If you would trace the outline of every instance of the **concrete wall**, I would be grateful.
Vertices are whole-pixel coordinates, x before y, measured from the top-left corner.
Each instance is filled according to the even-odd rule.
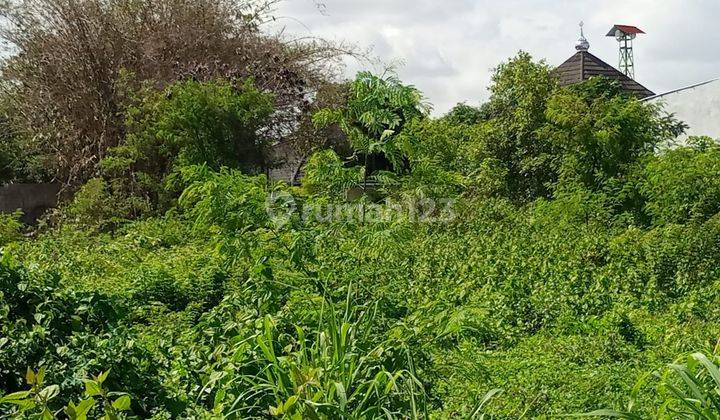
[[[270,158],[277,165],[268,171],[268,176],[271,180],[288,182],[291,185],[299,182],[303,175],[301,169],[305,162],[288,144],[280,144],[272,148]]]
[[[646,101],[664,104],[664,109],[670,113],[674,113],[676,117],[690,126],[685,136],[678,139],[681,144],[690,136],[697,136],[704,135],[720,140],[720,79],[649,98]]]
[[[23,221],[27,223],[33,223],[47,210],[56,206],[58,202],[58,194],[60,190],[60,184],[55,184],[48,183],[44,184],[11,184],[0,186],[0,212],[9,213],[19,210],[24,212]]]

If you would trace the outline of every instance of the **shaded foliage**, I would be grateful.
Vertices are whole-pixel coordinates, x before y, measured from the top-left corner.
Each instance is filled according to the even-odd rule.
[[[703,222],[719,212],[720,185],[717,181],[720,168],[720,148],[716,142],[708,138],[690,138],[689,146],[667,151],[649,161],[644,171],[642,190],[647,198],[646,209],[656,224],[698,222]]]

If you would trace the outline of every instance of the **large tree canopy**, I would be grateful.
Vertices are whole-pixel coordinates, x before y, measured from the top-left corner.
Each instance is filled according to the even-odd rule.
[[[0,36],[10,46],[2,70],[4,93],[14,100],[15,126],[31,138],[41,139],[39,153],[52,157],[52,173],[64,181],[75,183],[93,175],[97,164],[106,154],[108,149],[119,145],[124,135],[123,116],[128,90],[137,89],[143,81],[151,81],[160,87],[180,79],[210,80],[219,77],[242,80],[254,76],[258,88],[274,93],[276,111],[267,128],[268,137],[294,139],[304,148],[308,135],[296,131],[316,107],[311,99],[334,80],[341,49],[321,40],[294,41],[263,33],[260,28],[271,12],[274,1],[252,0],[201,0],[197,1],[119,0],[41,0],[11,1],[4,3],[0,12],[5,21]]]

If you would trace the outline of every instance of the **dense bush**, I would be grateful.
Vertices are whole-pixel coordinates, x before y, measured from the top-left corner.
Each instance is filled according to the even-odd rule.
[[[667,151],[662,155],[651,160],[645,168],[644,178],[642,189],[647,198],[646,208],[656,224],[702,222],[720,212],[720,146],[711,139],[696,138],[689,141],[690,145]]]
[[[0,95],[0,185],[9,182],[37,182],[48,181],[51,177],[52,167],[47,156],[35,147],[39,139],[26,136],[14,127],[17,110],[11,105],[12,101],[5,95]],[[7,91],[13,90],[4,80],[0,80],[0,89]]]
[[[6,214],[0,213],[0,247],[17,240],[21,238],[20,231],[23,226],[22,222],[20,220],[21,213],[17,212],[12,214]]]
[[[61,385],[57,408],[80,395],[79,377],[111,367],[110,388],[130,392],[134,412],[194,416],[212,412],[246,416],[274,414],[355,418],[383,412],[439,416],[470,415],[490,389],[504,388],[506,392],[484,404],[482,410],[504,416],[560,414],[623,406],[637,378],[685,351],[712,347],[719,311],[712,303],[718,294],[718,230],[715,218],[701,225],[674,225],[646,230],[609,224],[582,200],[574,204],[560,199],[518,209],[504,200],[466,200],[458,205],[458,220],[442,225],[399,222],[378,226],[345,221],[317,224],[291,219],[279,227],[267,219],[262,207],[271,191],[264,180],[229,171],[220,174],[201,167],[186,171],[190,186],[182,200],[182,213],[130,224],[111,234],[84,234],[70,230],[49,234],[35,242],[22,243],[16,253],[42,270],[53,270],[77,291],[70,292],[64,284],[35,277],[52,303],[41,305],[58,324],[47,324],[46,343],[17,339],[2,349],[12,367],[7,377],[18,381],[26,367],[47,366],[47,375]],[[22,325],[6,323],[8,337],[23,336],[45,324],[30,313]],[[76,299],[101,299],[89,307],[96,311],[106,302],[114,310],[77,314]],[[649,388],[638,393],[642,413],[649,413],[658,399]],[[8,302],[33,302],[33,296],[7,285]],[[66,342],[71,361],[58,366],[60,356],[44,351]],[[38,275],[14,268],[11,283],[23,284]],[[62,331],[66,316],[79,316],[79,330]],[[86,327],[94,331],[93,352],[84,343]],[[129,342],[120,361],[110,355]],[[36,352],[17,357],[22,348],[34,348]],[[18,382],[7,390],[23,389]]]
[[[361,72],[350,85],[347,103],[336,109],[324,109],[315,114],[314,121],[322,127],[333,123],[337,124],[346,135],[349,142],[356,152],[356,157],[365,169],[366,177],[372,174],[373,170],[382,169],[391,169],[399,173],[405,169],[403,159],[405,155],[402,145],[397,139],[406,125],[425,116],[428,108],[422,102],[422,94],[413,86],[404,85],[396,76],[379,77],[368,72]],[[378,156],[389,161],[390,168],[373,168],[372,161]]]
[[[65,206],[62,212],[62,218],[67,222],[75,223],[85,227],[95,227],[102,231],[111,228],[123,222],[149,212],[152,206],[149,201],[141,197],[124,195],[122,190],[115,189],[102,178],[93,178],[83,185],[75,194],[71,202]]]
[[[661,396],[667,399],[656,410],[651,411],[653,418],[662,419],[699,419],[708,420],[717,418],[720,407],[720,372],[718,356],[709,357],[702,353],[694,353],[669,365],[662,371],[652,372],[659,381],[657,388]],[[626,419],[640,419],[645,418],[636,412],[636,397],[641,387],[646,386],[649,378],[645,374],[634,387],[626,411],[620,411],[605,409],[592,412],[588,416],[621,418]]]
[[[158,388],[153,389],[157,372],[148,352],[134,342],[128,330],[120,324],[128,309],[122,302],[109,300],[107,296],[94,292],[82,292],[60,287],[60,279],[56,276],[41,274],[32,274],[17,265],[6,254],[0,264],[0,281],[2,288],[0,299],[0,314],[2,318],[2,350],[0,354],[0,381],[4,393],[24,391],[23,379],[27,370],[42,367],[47,382],[58,386],[63,398],[53,402],[50,406],[53,410],[58,410],[71,399],[80,395],[83,375],[108,367],[116,371],[107,382],[115,387],[129,390],[138,396],[138,386],[149,386],[144,395],[136,400],[137,411],[142,412],[144,407],[157,405]]]
[[[132,106],[128,107],[126,124],[127,136],[121,145],[111,150],[109,156],[99,164],[110,181],[114,195],[136,201],[143,200],[164,210],[182,191],[179,168],[190,165],[205,164],[217,170],[221,167],[239,168],[248,173],[259,173],[268,163],[266,145],[258,133],[273,111],[272,97],[257,90],[251,81],[238,85],[226,81],[198,82],[190,80],[174,84],[162,92],[151,88],[144,91]]]

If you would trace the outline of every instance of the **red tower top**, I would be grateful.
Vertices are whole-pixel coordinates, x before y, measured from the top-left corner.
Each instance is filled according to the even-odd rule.
[[[644,34],[646,33],[636,26],[627,25],[623,25],[615,24],[611,29],[606,36],[611,37],[615,37],[618,30],[626,34]]]

